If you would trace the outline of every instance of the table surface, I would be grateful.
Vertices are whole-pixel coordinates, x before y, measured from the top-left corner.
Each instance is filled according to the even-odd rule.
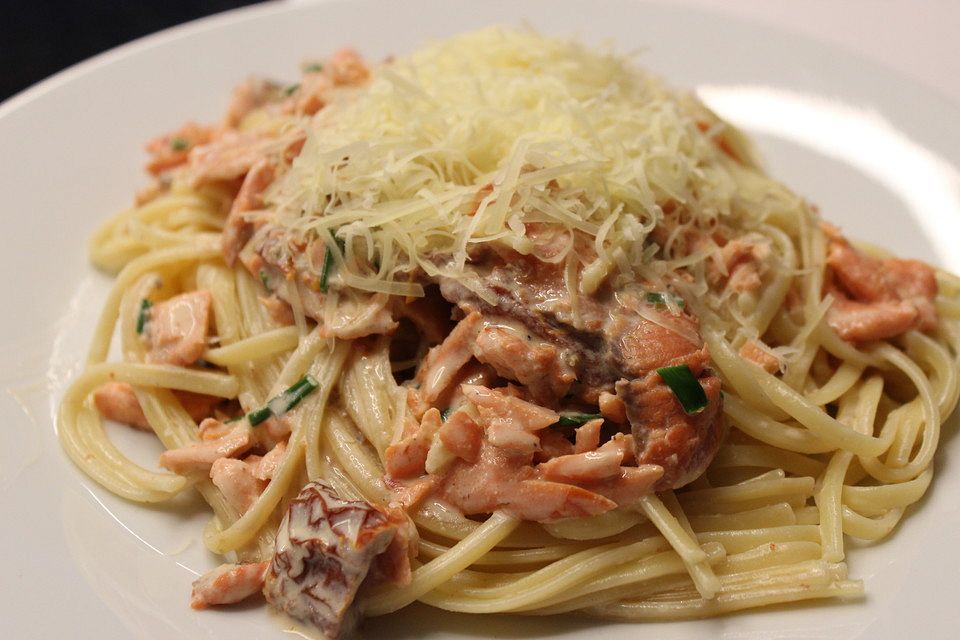
[[[955,71],[960,55],[960,1],[954,0],[644,0],[650,2],[696,7],[735,16],[829,42],[916,80],[960,105],[960,77]],[[200,15],[232,5],[245,4],[250,0],[205,0],[192,9],[179,6],[165,11],[153,10],[146,16],[107,7],[100,12],[110,16],[111,28],[100,34],[87,34],[94,40],[70,49],[70,42],[60,42],[58,56],[29,47],[13,47],[2,56],[15,58],[18,66],[28,65],[19,82],[39,80],[44,68],[49,72],[61,65],[78,62],[69,56],[86,55],[117,42],[116,37],[136,35],[149,31],[151,15],[156,29],[162,28],[174,16]],[[30,31],[30,18],[37,18],[42,10],[13,17],[12,30]],[[23,88],[23,84],[7,83],[6,92]],[[124,21],[134,19],[138,23],[124,30]],[[310,2],[316,0],[280,0],[284,2]],[[36,75],[29,77],[31,67],[36,67]],[[69,16],[61,11],[59,15],[65,21]],[[32,62],[23,58],[37,57]]]

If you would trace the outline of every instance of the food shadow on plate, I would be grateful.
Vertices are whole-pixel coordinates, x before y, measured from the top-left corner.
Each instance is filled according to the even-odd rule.
[[[811,622],[807,618],[811,610],[854,608],[861,600],[855,599],[850,601],[832,600],[803,601],[777,604],[758,609],[750,609],[712,618],[664,622],[637,622],[609,620],[572,614],[544,616],[501,614],[481,615],[450,612],[415,603],[398,613],[363,620],[353,638],[403,640],[430,638],[484,638],[523,639],[600,637],[604,634],[628,626],[635,628],[637,637],[648,635],[663,640],[688,640],[693,637],[751,640],[783,637],[793,640],[823,638],[837,629],[835,624],[827,628]],[[808,628],[793,627],[785,637],[760,623],[762,631],[756,632],[757,627],[744,627],[743,618],[747,616],[755,619],[770,618],[782,621],[784,615],[800,616],[796,620],[807,619]],[[849,637],[857,637],[858,623],[849,627]]]
[[[546,638],[578,633],[589,629],[596,632],[613,623],[593,618],[571,615],[547,616],[530,616],[503,614],[477,615],[451,612],[415,603],[396,614],[365,619],[358,628],[357,637],[366,638],[389,638],[396,640],[442,636],[452,633],[464,638]]]

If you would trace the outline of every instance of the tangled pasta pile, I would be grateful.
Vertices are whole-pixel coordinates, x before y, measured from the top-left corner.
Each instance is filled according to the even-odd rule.
[[[189,125],[149,143],[151,183],[132,208],[107,221],[91,242],[93,262],[118,275],[94,336],[86,368],[63,398],[58,427],[63,446],[82,471],[128,500],[160,503],[188,490],[198,490],[214,512],[203,541],[230,561],[196,582],[192,605],[203,608],[263,593],[273,606],[336,637],[359,615],[385,615],[415,601],[467,613],[584,614],[637,620],[699,617],[796,600],[859,596],[863,585],[846,574],[844,537],[877,540],[887,536],[928,487],[941,424],[958,402],[960,282],[921,262],[865,254],[759,166],[748,140],[690,95],[674,91],[623,58],[524,31],[487,29],[432,44],[372,68],[349,48],[305,66],[299,83],[287,86],[254,79],[239,86],[221,124]],[[105,437],[104,417],[154,432],[166,448],[157,471],[136,466]],[[115,339],[122,360],[106,359]]]

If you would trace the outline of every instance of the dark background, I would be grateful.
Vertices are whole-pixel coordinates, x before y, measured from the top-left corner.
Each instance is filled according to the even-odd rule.
[[[63,1],[31,0],[8,0],[0,14],[3,25],[0,29],[0,101],[71,65],[121,44],[159,30],[197,18],[254,3],[254,0],[155,0],[148,2],[113,0],[85,0]]]

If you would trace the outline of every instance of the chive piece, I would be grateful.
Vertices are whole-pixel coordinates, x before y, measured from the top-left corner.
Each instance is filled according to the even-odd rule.
[[[300,87],[300,83],[296,83],[286,87],[284,90],[284,96],[290,96],[296,92]]]
[[[251,426],[255,426],[272,417],[278,417],[292,410],[300,401],[319,387],[318,381],[308,374],[277,396],[267,402],[265,406],[249,413],[248,418]]]
[[[659,368],[657,372],[661,377],[666,385],[672,390],[686,413],[690,415],[699,413],[707,406],[709,402],[702,386],[688,365],[684,364],[675,366]]]
[[[269,406],[265,406],[261,408],[253,411],[248,414],[248,418],[251,426],[256,426],[273,416]]]
[[[323,71],[323,64],[315,62],[314,63],[310,63],[304,66],[303,71],[306,73],[315,73]]]
[[[454,411],[452,407],[449,407],[441,411],[441,418],[442,422],[446,422],[450,416],[453,412]]]
[[[259,272],[259,277],[264,287],[267,291],[271,291],[269,284],[268,275],[266,269],[261,269]]]
[[[648,303],[665,305],[668,303],[668,299],[674,302],[678,307],[683,308],[686,302],[681,297],[660,292],[646,292],[646,300]]]
[[[172,139],[170,144],[172,149],[175,151],[183,151],[189,148],[191,142],[181,137],[176,137]]]
[[[148,313],[153,304],[150,300],[145,298],[141,300],[136,326],[136,330],[137,334],[142,334],[148,321]]]
[[[560,427],[582,426],[583,424],[596,419],[601,419],[603,416],[599,414],[569,414],[567,415],[560,415],[559,420],[551,426]]]
[[[328,244],[325,249],[324,259],[321,272],[319,288],[321,293],[327,293],[328,287],[328,279],[334,267],[334,260],[331,247]],[[334,230],[328,231],[342,254],[345,250],[345,246],[342,240],[338,239],[335,235]]]

